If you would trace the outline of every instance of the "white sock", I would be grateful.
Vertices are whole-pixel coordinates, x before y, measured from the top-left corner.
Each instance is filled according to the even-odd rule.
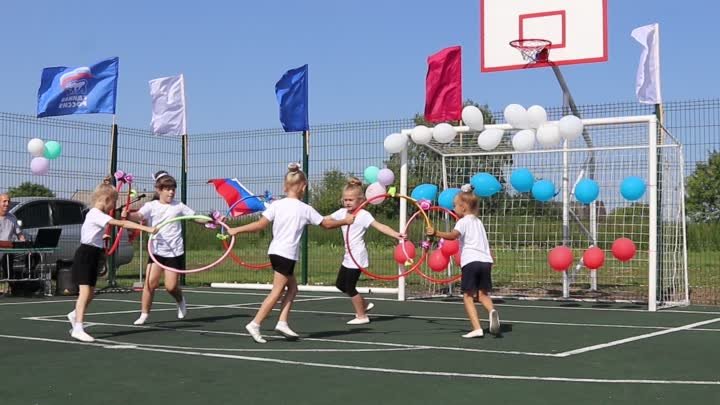
[[[76,332],[80,332],[84,331],[83,323],[82,322],[78,322],[73,325],[73,331]]]
[[[145,323],[149,315],[148,313],[141,313],[140,317],[135,321],[134,322],[135,325],[141,325]]]
[[[277,323],[277,327],[288,327],[288,323],[285,321],[278,321]]]
[[[254,320],[249,323],[252,327],[259,328],[260,326],[260,324],[256,323]]]

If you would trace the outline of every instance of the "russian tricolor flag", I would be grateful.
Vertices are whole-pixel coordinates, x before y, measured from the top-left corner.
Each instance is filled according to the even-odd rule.
[[[231,216],[236,217],[265,210],[265,204],[262,200],[263,196],[256,196],[244,186],[235,178],[227,178],[223,179],[212,179],[207,181],[215,186],[217,192],[222,196],[227,203],[229,207],[232,207]]]

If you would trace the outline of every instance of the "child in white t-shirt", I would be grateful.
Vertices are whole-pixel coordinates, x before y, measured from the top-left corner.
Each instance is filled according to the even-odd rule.
[[[461,287],[465,309],[474,330],[461,336],[467,338],[483,337],[483,333],[474,302],[475,296],[488,312],[490,323],[489,332],[497,335],[500,331],[500,323],[498,314],[489,295],[492,288],[491,271],[493,261],[486,232],[481,220],[477,216],[479,205],[478,197],[474,193],[471,185],[465,184],[454,200],[454,211],[461,217],[457,222],[453,230],[449,232],[440,232],[429,226],[427,231],[428,235],[451,240],[459,239],[461,251]]]
[[[141,225],[125,220],[117,220],[107,214],[115,207],[118,193],[107,178],[105,182],[97,187],[93,195],[93,206],[86,215],[81,230],[81,244],[75,252],[72,268],[73,281],[79,285],[79,293],[74,310],[66,315],[72,326],[70,333],[73,338],[85,342],[93,342],[94,338],[85,332],[83,323],[86,310],[93,298],[98,275],[98,265],[105,255],[103,238],[105,227],[109,225],[118,226],[130,229],[136,229],[151,233],[155,233],[155,228]]]
[[[145,204],[135,213],[128,214],[131,220],[143,220],[152,226],[156,226],[167,220],[182,216],[196,215],[194,211],[181,202],[174,201],[177,185],[176,180],[165,171],[159,171],[154,175],[156,193],[159,198]],[[134,321],[134,325],[142,325],[147,321],[153,302],[155,290],[159,287],[160,278],[164,273],[164,285],[166,290],[175,300],[177,304],[177,319],[183,319],[187,313],[187,306],[180,287],[178,273],[165,270],[156,263],[148,259],[149,268],[143,290],[140,317]],[[153,240],[152,250],[156,260],[165,266],[177,269],[184,269],[185,257],[181,223],[176,221],[162,227]]]
[[[350,297],[356,314],[355,318],[346,323],[350,325],[366,324],[370,322],[366,312],[373,308],[374,304],[367,304],[364,298],[358,292],[356,288],[361,272],[358,265],[366,269],[369,265],[368,254],[364,239],[364,235],[370,226],[384,234],[397,239],[401,239],[402,235],[388,226],[378,222],[369,212],[364,209],[354,212],[365,200],[361,181],[354,177],[349,179],[343,190],[342,201],[344,207],[331,214],[331,219],[340,220],[345,218],[348,213],[354,213],[355,219],[352,226],[345,225],[341,227],[345,252],[336,280],[336,287]],[[352,252],[352,258],[349,254],[347,240],[349,243],[349,247]],[[348,229],[350,234],[348,239]]]
[[[257,232],[265,228],[272,222],[272,231],[273,237],[268,250],[268,255],[274,271],[273,286],[254,318],[251,322],[246,325],[246,329],[257,343],[266,343],[260,332],[260,326],[284,292],[279,320],[274,329],[289,339],[297,339],[298,335],[288,326],[288,319],[292,303],[298,291],[296,279],[294,275],[294,267],[299,256],[299,243],[305,226],[309,224],[321,226],[326,229],[331,229],[353,223],[354,216],[349,215],[340,221],[322,217],[315,209],[301,201],[307,186],[307,179],[297,163],[291,163],[285,176],[284,189],[287,197],[274,202],[263,212],[261,217],[255,222],[230,229],[228,233],[234,235],[245,232]]]

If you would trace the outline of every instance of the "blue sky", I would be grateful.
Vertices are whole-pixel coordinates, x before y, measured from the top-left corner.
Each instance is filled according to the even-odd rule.
[[[3,40],[3,94],[0,98],[0,111],[34,115],[37,91],[42,67],[86,65],[113,55],[120,58],[118,122],[125,127],[148,128],[150,110],[147,80],[183,72],[186,77],[190,133],[240,129],[279,127],[273,86],[285,70],[308,63],[310,67],[310,114],[311,124],[404,118],[423,110],[426,56],[450,45],[463,46],[463,96],[500,110],[508,103],[560,105],[561,94],[550,69],[537,69],[515,72],[481,73],[479,67],[479,0],[431,0],[350,2],[333,0],[303,1],[278,0],[261,2],[227,1],[182,2],[173,1],[67,2],[43,1],[6,2],[0,15],[0,34]],[[716,71],[719,55],[699,43],[715,41],[719,4],[705,1],[609,0],[609,62],[563,67],[563,71],[578,104],[634,100],[634,79],[641,47],[629,36],[632,28],[654,22],[660,22],[663,90],[666,101],[717,97],[720,84]],[[110,116],[73,118],[110,122]]]

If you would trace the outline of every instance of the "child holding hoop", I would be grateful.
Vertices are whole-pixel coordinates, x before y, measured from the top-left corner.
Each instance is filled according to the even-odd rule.
[[[84,342],[94,342],[94,338],[85,332],[83,324],[85,313],[94,295],[94,290],[98,275],[98,267],[105,254],[103,237],[106,225],[117,226],[130,229],[136,229],[150,233],[155,233],[155,228],[146,226],[125,220],[117,220],[107,214],[115,207],[118,193],[107,178],[103,183],[97,187],[93,194],[93,206],[86,215],[81,230],[81,244],[75,252],[72,268],[73,281],[79,285],[79,293],[74,310],[66,315],[72,326],[70,333],[74,339]]]
[[[180,202],[174,200],[177,184],[176,180],[166,171],[162,170],[157,172],[154,176],[157,199],[145,204],[135,213],[128,214],[128,218],[135,220],[145,219],[146,223],[155,226],[167,220],[181,216],[195,215],[195,211]],[[165,270],[149,258],[148,263],[150,265],[146,275],[146,281],[143,288],[141,308],[141,313],[138,319],[134,321],[134,325],[142,325],[146,323],[152,306],[155,291],[159,286],[160,276],[164,273],[164,283],[166,291],[174,298],[177,304],[177,319],[183,319],[187,313],[186,301],[179,286],[178,273]],[[184,269],[185,256],[181,225],[178,221],[168,224],[161,229],[153,240],[152,245],[153,253],[157,262],[165,266],[178,269]]]
[[[299,256],[299,242],[305,226],[309,224],[321,226],[326,229],[332,229],[353,223],[354,216],[348,215],[340,221],[322,217],[315,209],[301,201],[307,187],[307,178],[297,163],[290,163],[283,183],[286,198],[272,202],[259,219],[252,223],[230,229],[228,233],[233,236],[245,232],[257,232],[266,228],[272,221],[272,230],[273,238],[267,251],[274,272],[272,289],[265,299],[252,321],[244,326],[256,343],[266,343],[260,332],[261,324],[269,314],[282,294],[280,317],[274,329],[289,339],[297,339],[298,335],[288,326],[288,319],[293,301],[298,291],[297,283],[294,273],[294,267]]]
[[[454,210],[460,218],[451,232],[440,232],[431,227],[427,228],[427,234],[449,240],[459,239],[461,250],[461,287],[465,309],[474,330],[461,336],[467,338],[483,337],[483,333],[474,302],[475,297],[489,313],[490,333],[497,335],[500,331],[500,320],[489,293],[492,288],[491,271],[493,262],[485,229],[482,222],[477,216],[479,205],[479,201],[470,184],[462,185],[461,192],[454,198]]]
[[[356,314],[355,318],[346,323],[350,325],[366,324],[370,322],[367,312],[375,306],[371,303],[367,304],[364,298],[358,292],[356,286],[362,271],[357,266],[369,267],[368,253],[363,239],[367,229],[371,226],[382,233],[396,239],[402,239],[402,235],[388,226],[378,222],[368,211],[363,209],[354,213],[355,217],[354,226],[345,225],[341,227],[345,249],[343,260],[337,274],[336,287],[350,297]],[[335,220],[340,220],[346,217],[348,213],[354,212],[365,200],[362,183],[358,178],[350,177],[343,189],[342,198],[343,207],[329,216]],[[346,235],[350,229],[350,236]],[[353,254],[351,258],[349,248]]]

